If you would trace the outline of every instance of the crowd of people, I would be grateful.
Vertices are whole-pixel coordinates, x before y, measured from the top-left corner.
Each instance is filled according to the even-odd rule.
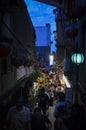
[[[34,106],[32,113],[29,107],[24,105],[24,99],[23,97],[19,97],[16,103],[16,104],[9,109],[7,114],[6,123],[6,130],[40,130],[51,130],[52,128],[52,124],[53,126],[54,125],[54,130],[83,130],[81,129],[85,130],[85,116],[83,106],[79,104],[74,104],[70,107],[65,99],[65,93],[61,92],[57,93],[57,101],[58,102],[54,102],[54,99],[56,100],[56,97],[52,96],[52,102],[53,102],[51,106],[51,100],[50,96],[46,93],[46,91],[44,87],[42,87],[39,92],[36,96],[36,101],[38,105]],[[55,118],[54,124],[53,125],[52,122],[49,118],[49,114],[48,116],[47,111],[49,111],[49,107],[52,106],[54,107],[53,116],[54,120]],[[70,108],[70,112],[69,110]]]

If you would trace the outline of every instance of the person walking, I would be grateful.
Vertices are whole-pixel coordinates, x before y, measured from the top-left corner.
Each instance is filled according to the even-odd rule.
[[[68,119],[67,115],[68,117],[67,108],[67,104],[65,100],[65,94],[62,92],[61,91],[58,95],[58,101],[55,105],[54,114],[55,119],[54,126],[54,130],[58,130],[56,129],[63,130],[68,130],[68,120],[66,119]]]
[[[38,105],[42,110],[44,115],[46,115],[46,113],[49,108],[49,98],[47,94],[45,93],[45,89],[46,88],[42,87],[38,95],[37,94]]]
[[[52,126],[51,122],[48,117],[42,114],[42,112],[41,108],[37,107],[36,108],[35,107],[31,117],[31,130],[50,130],[51,126]]]
[[[15,105],[9,108],[7,115],[7,130],[31,130],[31,116],[30,109],[28,107],[24,106],[24,98],[23,97],[19,97]]]

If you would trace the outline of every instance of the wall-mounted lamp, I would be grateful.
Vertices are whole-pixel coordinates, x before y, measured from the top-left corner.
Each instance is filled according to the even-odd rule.
[[[84,62],[84,55],[81,53],[76,53],[72,54],[71,58],[72,62],[76,64],[76,82],[75,93],[75,97],[74,95],[75,99],[75,103],[78,103],[78,89],[79,75],[79,65]]]
[[[72,62],[78,65],[84,62],[84,55],[81,53],[76,53],[72,54],[71,58]]]

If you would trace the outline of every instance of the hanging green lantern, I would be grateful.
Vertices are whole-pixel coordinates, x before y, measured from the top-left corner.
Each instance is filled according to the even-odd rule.
[[[71,58],[72,62],[78,65],[82,63],[83,63],[84,59],[84,55],[81,53],[74,53]]]

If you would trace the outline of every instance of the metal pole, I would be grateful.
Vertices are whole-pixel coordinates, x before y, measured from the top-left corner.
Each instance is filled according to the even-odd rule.
[[[76,63],[76,84],[75,88],[76,86],[75,91],[75,104],[78,104],[78,88],[79,76],[79,67]]]

